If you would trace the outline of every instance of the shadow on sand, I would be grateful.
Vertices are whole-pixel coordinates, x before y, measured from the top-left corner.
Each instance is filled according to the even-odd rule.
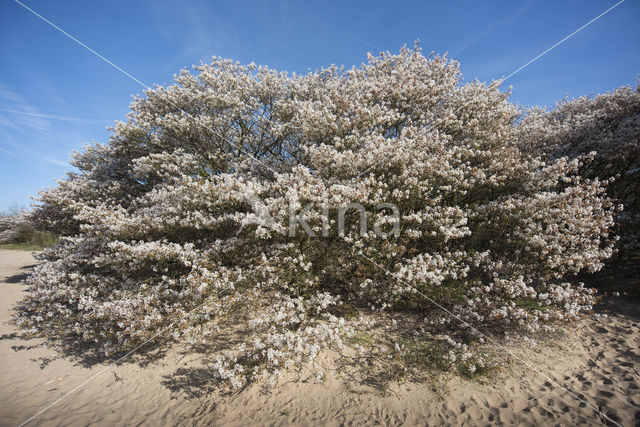
[[[76,337],[58,338],[46,342],[41,339],[28,339],[16,332],[0,336],[0,340],[14,340],[19,341],[11,348],[15,351],[26,351],[39,346],[48,345],[54,347],[58,353],[58,357],[66,358],[83,367],[90,367],[100,364],[107,365],[112,364],[116,365],[134,363],[143,368],[153,363],[162,362],[169,350],[178,355],[178,362],[173,361],[175,369],[173,373],[163,376],[162,384],[173,393],[185,395],[189,398],[198,398],[215,393],[221,394],[221,383],[209,366],[216,361],[215,357],[223,350],[232,348],[244,340],[251,331],[243,330],[237,326],[229,328],[227,332],[219,334],[215,340],[207,344],[186,349],[170,340],[158,339],[146,343],[132,351],[106,356],[97,345],[81,342]],[[371,390],[386,390],[389,383],[397,379],[394,373],[386,370],[370,370],[372,359],[340,355],[335,361],[335,372],[355,389],[360,387]],[[613,282],[620,289],[640,289],[640,283],[638,276],[619,273],[605,272],[579,278],[589,286],[597,287],[610,294]],[[632,296],[622,295],[618,297],[604,297],[596,307],[594,311],[630,317],[635,321],[640,321],[640,301]],[[23,273],[6,278],[7,283],[17,283],[28,277],[29,273]],[[198,359],[198,366],[180,365],[180,361],[188,356]],[[44,367],[50,361],[43,360]],[[25,266],[24,271],[33,266]],[[20,311],[20,303],[15,308]],[[306,381],[301,376],[298,381]],[[365,365],[370,368],[362,369]],[[232,393],[238,394],[241,390]]]

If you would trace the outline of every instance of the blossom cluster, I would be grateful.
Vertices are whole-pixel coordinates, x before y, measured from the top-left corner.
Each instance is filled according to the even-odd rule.
[[[159,86],[133,101],[127,121],[115,123],[109,143],[90,146],[73,156],[77,170],[55,187],[42,192],[33,219],[64,236],[57,246],[46,251],[28,282],[29,289],[16,322],[36,334],[71,336],[100,344],[107,354],[127,349],[159,334],[168,339],[186,335],[194,344],[219,340],[227,346],[212,365],[215,374],[235,387],[262,378],[275,381],[283,370],[314,359],[323,348],[345,346],[344,337],[367,325],[360,320],[371,312],[420,324],[416,340],[446,335],[452,363],[463,360],[473,372],[483,361],[472,353],[482,338],[477,329],[494,337],[526,336],[551,328],[554,322],[574,319],[594,302],[593,291],[567,283],[564,277],[585,270],[597,270],[612,253],[615,240],[609,236],[616,212],[602,181],[579,174],[594,159],[588,155],[548,157],[536,149],[542,130],[517,125],[524,111],[512,104],[498,83],[463,82],[458,63],[442,55],[424,56],[418,47],[369,57],[366,64],[348,69],[333,66],[301,76],[221,59],[179,73],[170,87]],[[361,232],[359,212],[342,210],[357,204],[365,209],[366,230],[398,228],[398,233]],[[291,211],[314,232],[290,226]],[[322,232],[339,220],[345,223],[340,233]],[[224,338],[229,330],[237,331],[232,340]],[[397,208],[397,216],[380,205]],[[304,206],[323,206],[324,212]]]
[[[594,159],[582,167],[580,171],[581,176],[588,179],[599,179],[607,184],[607,195],[623,208],[616,215],[615,234],[621,238],[616,247],[617,253],[614,259],[618,264],[629,263],[640,250],[640,85],[634,88],[627,86],[610,92],[593,96],[585,96],[572,100],[566,99],[558,103],[557,108],[550,111],[535,109],[529,112],[520,125],[524,132],[537,136],[533,149],[541,152],[548,158],[565,156],[573,158],[592,154]]]
[[[22,215],[7,215],[5,216],[0,216],[0,243],[11,242],[15,237],[15,236],[19,231],[19,227],[27,222],[27,218]]]

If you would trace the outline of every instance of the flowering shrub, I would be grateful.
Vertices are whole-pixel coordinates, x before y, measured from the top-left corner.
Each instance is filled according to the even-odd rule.
[[[96,144],[73,156],[78,171],[54,188],[43,192],[34,219],[65,236],[57,247],[46,251],[28,282],[29,290],[17,322],[35,334],[76,337],[100,344],[106,353],[122,351],[157,335],[168,339],[185,334],[193,344],[220,340],[228,345],[211,368],[236,388],[251,379],[276,380],[282,370],[313,359],[323,347],[345,345],[344,337],[372,327],[369,315],[412,326],[412,341],[433,342],[446,350],[445,366],[464,364],[470,372],[483,366],[476,327],[491,336],[522,336],[549,329],[556,320],[570,320],[593,304],[593,292],[560,280],[582,270],[597,270],[611,253],[613,242],[608,236],[615,211],[600,180],[583,178],[578,172],[593,160],[592,155],[546,159],[530,150],[536,136],[515,126],[521,112],[499,89],[500,83],[463,83],[457,63],[444,56],[423,57],[419,49],[403,49],[397,54],[383,54],[354,69],[332,67],[301,76],[219,59],[179,73],[172,86],[153,89],[133,102],[126,122],[116,122],[109,144]],[[397,341],[389,350],[402,360],[412,360],[406,345]],[[427,347],[412,344],[415,352]]]
[[[0,243],[6,243],[14,239],[18,229],[24,220],[25,219],[18,215],[2,215],[0,218]]]
[[[0,213],[0,245],[4,245],[9,248],[29,248],[36,249],[50,246],[56,243],[56,236],[49,233],[40,231],[34,228],[30,222],[27,213],[16,209],[4,214]]]
[[[595,152],[595,159],[581,167],[580,174],[585,178],[609,181],[608,194],[611,199],[624,205],[624,209],[617,215],[615,232],[620,238],[617,261],[628,262],[630,256],[640,250],[640,86],[635,88],[629,87],[621,87],[609,93],[601,94],[594,97],[583,97],[573,100],[563,100],[553,111],[535,110],[529,113],[522,123],[522,128],[531,133],[538,135],[536,148],[552,158],[563,156],[574,158]]]

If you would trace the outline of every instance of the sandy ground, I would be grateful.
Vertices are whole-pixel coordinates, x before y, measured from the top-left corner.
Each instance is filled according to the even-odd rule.
[[[233,396],[220,396],[212,390],[210,375],[200,364],[202,358],[196,354],[185,355],[172,348],[155,359],[130,359],[116,366],[59,356],[36,340],[25,341],[17,338],[15,329],[7,325],[13,306],[23,295],[24,286],[20,283],[35,262],[30,252],[0,251],[0,425],[18,425],[45,410],[30,420],[29,425],[250,425],[350,425],[354,424],[459,425],[539,425],[612,424],[578,398],[599,409],[621,425],[640,425],[640,329],[638,305],[616,299],[603,308],[612,311],[607,320],[586,320],[577,324],[564,341],[538,348],[511,348],[514,353],[528,361],[526,365],[516,361],[498,377],[485,384],[453,378],[443,390],[435,390],[431,385],[406,383],[392,386],[385,395],[363,386],[347,386],[344,381],[331,375],[322,383],[304,379],[286,382],[274,390],[265,392],[261,387],[253,386]],[[568,388],[577,398],[562,388]]]

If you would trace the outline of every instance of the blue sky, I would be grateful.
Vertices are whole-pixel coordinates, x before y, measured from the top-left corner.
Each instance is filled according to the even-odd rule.
[[[183,67],[219,56],[247,63],[252,61],[283,70],[303,72],[332,64],[351,66],[365,62],[367,52],[396,51],[420,38],[424,52],[448,53],[460,62],[465,79],[486,81],[506,76],[616,3],[610,0],[454,1],[427,2],[341,1],[306,2],[289,0],[235,1],[120,0],[107,2],[22,0],[22,2],[147,85],[170,83],[173,75]],[[125,117],[132,95],[142,93],[141,86],[11,0],[0,1],[0,209],[13,205],[28,206],[40,188],[51,186],[69,170],[69,154],[94,140],[104,142],[108,137],[107,125]],[[606,91],[623,85],[634,84],[640,70],[640,1],[628,0],[508,80],[513,87],[512,101],[527,105],[551,105],[566,95],[573,97]]]

